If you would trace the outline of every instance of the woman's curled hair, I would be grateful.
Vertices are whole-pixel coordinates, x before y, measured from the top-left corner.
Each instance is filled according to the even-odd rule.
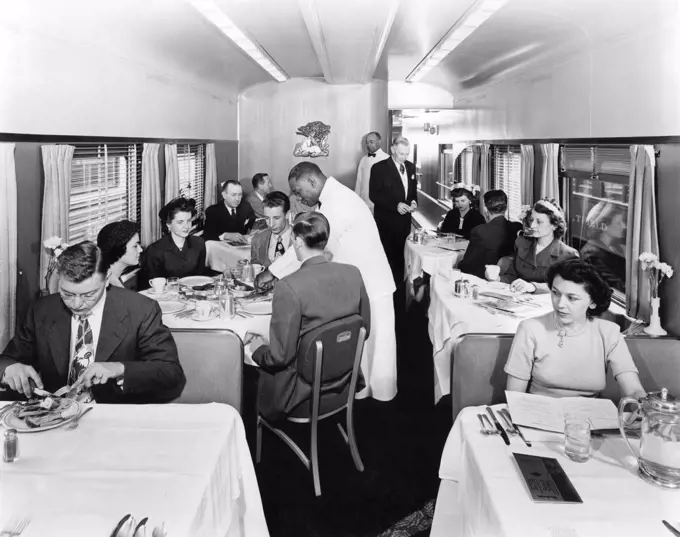
[[[555,199],[551,198],[542,198],[533,205],[532,210],[538,213],[544,214],[548,216],[550,224],[555,226],[553,233],[555,239],[560,239],[566,234],[567,225],[563,210]],[[531,221],[531,211],[528,211],[523,223],[526,228],[530,227]]]
[[[163,233],[169,233],[167,226],[167,224],[171,223],[177,213],[182,212],[189,212],[193,218],[197,214],[196,207],[196,201],[193,199],[188,199],[180,197],[168,203],[159,211],[159,215],[161,222],[161,226]]]
[[[137,224],[128,220],[121,220],[121,221],[110,223],[104,226],[99,233],[97,239],[97,245],[101,251],[104,258],[104,263],[107,268],[118,261],[125,255],[128,243],[139,231]]]
[[[589,318],[599,316],[610,308],[612,292],[610,286],[595,267],[589,263],[577,258],[572,258],[553,264],[549,269],[547,275],[547,282],[550,289],[552,289],[554,279],[559,276],[564,280],[583,285],[591,300],[595,304],[595,308],[588,308],[586,314]]]

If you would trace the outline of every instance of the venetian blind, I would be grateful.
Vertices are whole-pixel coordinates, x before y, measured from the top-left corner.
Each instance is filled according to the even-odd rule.
[[[203,209],[203,205],[205,180],[205,144],[177,144],[177,152],[179,171],[179,177],[180,195],[188,199],[194,199],[196,202],[196,207],[199,212]]]
[[[76,144],[72,164],[70,189],[68,242],[73,244],[86,240],[95,240],[102,227],[108,223],[126,219],[139,223],[141,208],[141,144]]]
[[[519,146],[505,145],[493,145],[493,181],[494,189],[499,189],[504,191],[508,197],[508,205],[509,219],[518,221],[521,208],[521,150]]]
[[[598,174],[602,174],[628,176],[631,170],[631,164],[630,149],[627,145],[615,146],[588,146],[568,145],[562,147],[561,154],[561,167],[563,172],[586,172],[593,175]]]

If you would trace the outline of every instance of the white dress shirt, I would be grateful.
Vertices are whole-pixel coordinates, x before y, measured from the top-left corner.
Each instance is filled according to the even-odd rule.
[[[367,205],[372,212],[374,205],[369,196],[369,189],[371,168],[376,163],[389,158],[389,155],[380,148],[375,153],[375,157],[370,157],[368,154],[362,157],[358,166],[357,179],[355,187],[355,191]]]
[[[408,172],[405,163],[401,164],[397,163],[393,158],[393,161],[400,175],[404,189],[405,193],[405,198],[409,197],[408,196]],[[402,166],[404,170],[402,174],[401,167]]]

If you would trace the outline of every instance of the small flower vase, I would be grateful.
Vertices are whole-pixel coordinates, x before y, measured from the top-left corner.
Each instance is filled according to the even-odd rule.
[[[659,315],[660,297],[656,297],[651,299],[651,306],[652,310],[651,313],[649,326],[645,327],[644,330],[645,333],[652,336],[663,336],[667,335],[667,331],[662,328]]]

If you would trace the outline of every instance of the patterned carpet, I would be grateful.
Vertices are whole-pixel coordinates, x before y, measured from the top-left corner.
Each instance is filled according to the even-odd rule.
[[[400,520],[389,529],[379,534],[377,537],[419,537],[429,535],[429,531],[431,527],[434,514],[435,502],[434,499],[427,502],[424,507],[414,512]]]

